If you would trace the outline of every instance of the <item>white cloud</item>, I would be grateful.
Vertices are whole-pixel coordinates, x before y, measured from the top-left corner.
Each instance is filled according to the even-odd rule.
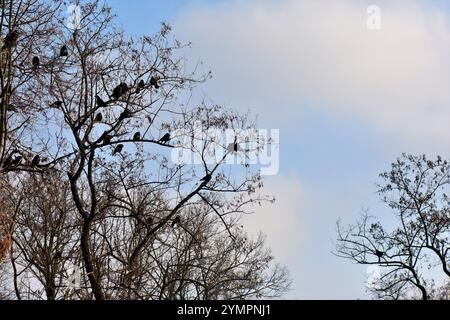
[[[251,234],[255,235],[261,231],[267,235],[267,242],[278,260],[285,262],[297,254],[302,242],[308,235],[308,222],[306,221],[307,213],[310,207],[310,198],[305,189],[301,184],[299,178],[295,176],[287,177],[279,175],[274,177],[267,177],[265,180],[264,194],[275,196],[276,200],[274,204],[266,203],[259,207],[255,207],[255,213],[250,215],[245,216],[243,222],[247,231]]]
[[[194,44],[194,56],[199,57],[212,67],[215,77],[207,91],[214,99],[218,97],[228,103],[251,108],[268,117],[277,117],[288,125],[296,123],[288,115],[295,116],[298,109],[314,107],[340,115],[364,120],[379,132],[403,137],[415,142],[426,144],[433,140],[449,145],[450,139],[450,48],[449,15],[431,7],[425,10],[427,3],[401,2],[381,2],[382,30],[368,30],[366,26],[368,3],[361,1],[346,2],[330,1],[234,1],[225,3],[221,2],[201,7],[194,7],[181,13],[175,24],[176,33]]]

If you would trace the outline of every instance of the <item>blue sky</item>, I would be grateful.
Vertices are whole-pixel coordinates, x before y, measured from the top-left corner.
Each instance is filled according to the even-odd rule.
[[[194,46],[184,54],[194,62],[200,60],[213,71],[214,78],[201,87],[201,91],[214,101],[244,111],[250,109],[259,116],[261,128],[280,128],[280,174],[267,179],[267,191],[276,195],[279,201],[272,207],[264,208],[248,219],[248,228],[253,231],[261,229],[268,234],[268,240],[278,258],[289,267],[295,284],[289,298],[365,298],[366,267],[356,266],[332,256],[335,222],[340,217],[349,222],[354,221],[362,208],[369,208],[373,214],[389,221],[389,212],[380,202],[375,193],[378,173],[388,169],[391,162],[403,152],[450,156],[450,61],[450,3],[446,1],[252,1],[186,1],[108,0],[125,30],[136,35],[156,32],[161,21],[171,22],[176,37],[185,42],[192,41]],[[381,10],[382,27],[379,31],[366,30],[368,4],[377,4]]]

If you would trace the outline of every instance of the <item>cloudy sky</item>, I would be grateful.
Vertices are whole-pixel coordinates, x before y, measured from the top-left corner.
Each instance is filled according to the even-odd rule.
[[[253,232],[264,230],[277,259],[289,267],[294,283],[289,298],[351,299],[368,297],[365,292],[366,268],[353,265],[332,255],[336,219],[353,222],[363,208],[369,208],[372,214],[388,221],[389,211],[380,202],[375,193],[378,173],[388,169],[391,162],[403,152],[450,157],[450,3],[446,1],[368,1],[198,0],[134,1],[108,0],[122,25],[132,34],[154,33],[162,20],[171,23],[177,39],[194,44],[184,53],[192,62],[203,61],[205,69],[212,69],[214,78],[200,87],[201,92],[214,102],[259,115],[259,127],[280,130],[280,173],[266,180],[266,191],[278,198],[273,206],[258,208],[256,214],[246,219],[247,228]],[[370,16],[366,9],[371,5],[377,5],[381,15],[381,29],[369,29],[366,23]]]

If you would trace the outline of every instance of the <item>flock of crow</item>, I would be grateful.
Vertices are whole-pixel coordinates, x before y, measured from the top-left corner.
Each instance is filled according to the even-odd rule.
[[[98,95],[96,95],[96,104],[98,109],[105,108],[112,102],[116,101],[123,97],[130,91],[130,87],[124,82],[122,82],[114,88],[110,97],[110,101],[106,102]],[[21,155],[14,152],[4,160],[2,166],[4,168],[13,168],[21,165],[23,158]],[[2,50],[10,50],[15,46],[19,38],[19,33],[15,31],[12,31],[4,38],[3,43]],[[150,88],[160,89],[160,77],[155,75],[150,78]],[[119,116],[118,120],[119,122],[132,117],[133,115],[131,111],[126,108]],[[105,145],[111,144],[112,136],[106,132],[101,136],[100,141]],[[36,70],[40,67],[41,63],[39,56],[34,56],[31,61],[33,69]],[[145,81],[141,79],[138,83],[136,87],[135,93],[139,93],[145,89],[146,85]],[[168,144],[171,139],[170,133],[166,133],[157,142],[161,144]],[[59,57],[68,57],[69,54],[68,46],[64,45],[60,48]],[[40,165],[41,159],[39,155],[35,155],[31,162],[31,167],[39,167]],[[238,152],[239,147],[236,140],[227,149],[229,153]],[[119,143],[114,149],[112,153],[113,156],[119,154],[123,151],[124,145]],[[204,185],[208,184],[211,180],[211,174],[209,173],[199,181]],[[103,116],[101,112],[98,112],[94,118],[94,122],[101,123],[103,120]],[[133,136],[132,140],[135,142],[141,141],[142,137],[140,132],[136,132]],[[64,105],[62,101],[57,101],[50,105],[55,108],[60,108]],[[175,219],[174,224],[180,222]]]

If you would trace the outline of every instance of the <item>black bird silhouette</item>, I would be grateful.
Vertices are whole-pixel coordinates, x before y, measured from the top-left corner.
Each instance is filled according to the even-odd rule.
[[[66,47],[65,45],[61,47],[60,52],[60,57],[67,57],[69,54],[67,46]]]
[[[58,100],[58,101],[53,102],[50,106],[50,107],[55,108],[61,108],[63,104],[63,102]]]
[[[153,218],[152,217],[148,217],[146,220],[146,225],[149,226],[153,225]]]
[[[132,117],[132,113],[127,109],[126,109],[120,114],[119,119],[119,121],[125,120],[126,119]]]
[[[102,122],[103,118],[102,113],[99,113],[95,116],[94,121],[97,122]]]
[[[118,144],[115,148],[112,154],[113,156],[117,154],[117,153],[121,153],[123,149],[124,145],[122,144]]]
[[[381,258],[383,257],[385,253],[379,250],[375,250],[375,253],[378,258],[378,259],[380,263]]]
[[[141,92],[145,87],[145,83],[144,80],[140,80],[137,87],[137,93]]]
[[[14,31],[14,30],[7,34],[3,41],[3,45],[2,50],[10,49],[11,48],[16,45],[16,44],[19,37],[19,36],[18,32]]]
[[[199,181],[201,181],[205,183],[206,184],[210,182],[211,180],[211,174],[208,174]]]
[[[141,139],[141,134],[140,132],[136,132],[133,137],[133,141],[140,141]]]
[[[35,155],[33,159],[32,160],[31,166],[32,165],[34,167],[38,166],[40,162],[40,157],[39,155]]]
[[[168,143],[171,140],[170,133],[166,133],[162,138],[160,138],[159,142],[163,143],[164,144]]]
[[[150,85],[154,87],[156,88],[154,89],[158,89],[160,88],[159,83],[160,78],[157,76],[152,76],[150,80]]]
[[[34,69],[35,67],[35,69],[39,67],[40,65],[40,58],[36,56],[35,55],[32,59],[32,64]]]
[[[181,220],[180,216],[176,216],[173,221],[171,225],[172,229],[176,224],[180,224]]]
[[[16,166],[20,165],[20,164],[22,160],[22,156],[18,156],[14,158],[11,163],[11,166]]]
[[[114,89],[112,95],[110,96],[116,100],[117,100],[121,97],[126,94],[128,90],[128,86],[126,83],[122,82],[115,88]]]
[[[107,103],[103,100],[102,99],[100,96],[96,95],[96,101],[97,107],[102,108],[107,107]]]
[[[112,137],[106,132],[104,132],[101,137],[101,141],[105,144],[110,144],[111,142]]]

